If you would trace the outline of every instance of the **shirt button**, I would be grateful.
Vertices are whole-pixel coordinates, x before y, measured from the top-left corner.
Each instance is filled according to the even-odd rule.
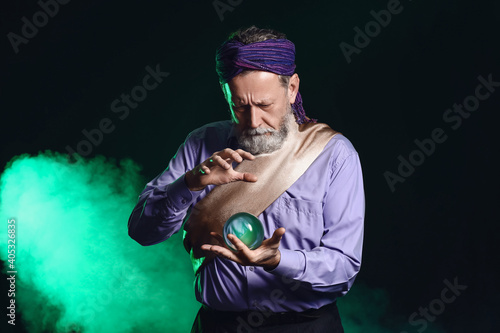
[[[253,272],[254,271],[254,267],[252,266],[248,268],[250,269],[249,270]]]
[[[182,204],[186,204],[187,201],[184,199],[182,199],[181,202]]]

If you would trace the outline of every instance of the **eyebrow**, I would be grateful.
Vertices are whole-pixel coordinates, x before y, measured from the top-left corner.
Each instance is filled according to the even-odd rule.
[[[272,103],[272,99],[270,98],[264,98],[262,99],[257,101],[256,104],[257,105],[267,104],[271,104]],[[243,100],[239,99],[237,102],[241,103],[242,105],[246,105],[248,104],[243,104]],[[233,106],[237,104],[233,101],[231,101],[231,102]]]

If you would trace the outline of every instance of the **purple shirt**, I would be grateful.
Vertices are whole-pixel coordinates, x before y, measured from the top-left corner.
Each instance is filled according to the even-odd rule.
[[[265,239],[270,238],[276,228],[285,227],[286,231],[280,243],[281,261],[274,270],[266,271],[261,267],[242,266],[227,259],[216,258],[195,276],[195,293],[198,301],[218,310],[236,311],[253,310],[281,312],[286,311],[302,311],[312,308],[318,308],[334,301],[349,291],[360,268],[362,249],[365,205],[362,174],[358,154],[348,139],[341,134],[336,134],[318,157],[303,175],[259,216],[265,230]],[[129,235],[142,245],[152,245],[163,241],[180,230],[187,212],[215,186],[211,185],[200,191],[190,191],[184,181],[184,174],[208,158],[215,152],[227,148],[238,149],[232,122],[228,120],[208,124],[190,133],[173,158],[165,171],[146,185],[129,219]]]

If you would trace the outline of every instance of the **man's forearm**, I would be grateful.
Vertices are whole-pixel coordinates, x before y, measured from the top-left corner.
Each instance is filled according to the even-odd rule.
[[[190,206],[196,198],[195,192],[191,192],[184,181],[184,175],[183,175],[169,185],[147,187],[141,195],[129,219],[128,227],[130,237],[142,245],[152,245],[164,241],[180,230],[184,218]]]

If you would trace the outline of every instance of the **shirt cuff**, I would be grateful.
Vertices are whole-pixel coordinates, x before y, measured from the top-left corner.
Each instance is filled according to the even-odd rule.
[[[279,263],[277,267],[272,270],[267,271],[272,274],[284,276],[291,279],[295,279],[299,277],[303,274],[305,267],[305,258],[303,252],[286,249],[280,250],[281,258]]]
[[[184,179],[184,175],[183,175],[167,186],[167,197],[172,208],[177,211],[183,210],[188,208],[195,200],[199,196],[203,190],[197,191],[191,191],[187,186]]]

